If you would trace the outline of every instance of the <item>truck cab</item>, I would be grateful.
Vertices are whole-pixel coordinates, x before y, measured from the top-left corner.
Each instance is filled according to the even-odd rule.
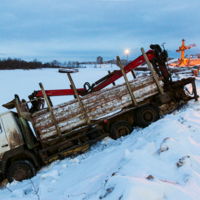
[[[23,135],[23,131],[21,128],[21,123],[17,113],[9,111],[0,114],[0,179],[8,178],[9,182],[13,181],[13,176],[17,180],[25,179],[25,177],[29,178],[27,173],[28,169],[29,168],[33,168],[33,163],[35,164],[34,160],[31,164],[31,162],[34,158],[35,161],[35,156],[28,150],[27,145],[25,139]],[[32,175],[31,176],[35,174],[35,170],[33,169],[31,170]],[[27,168],[27,169],[22,172],[23,168]]]
[[[19,119],[16,113],[8,111],[1,114],[0,115],[0,163],[2,160],[2,158],[5,152],[9,151],[20,146],[23,146],[24,142],[21,130],[20,129]]]

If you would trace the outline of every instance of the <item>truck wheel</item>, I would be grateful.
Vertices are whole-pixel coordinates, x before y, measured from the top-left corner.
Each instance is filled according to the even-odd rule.
[[[35,176],[36,172],[34,165],[29,161],[27,160],[22,160],[18,161],[11,165],[8,170],[7,177],[9,182],[11,183],[13,180],[20,181],[31,178],[31,177]]]
[[[158,120],[160,118],[159,113],[156,108],[153,107],[153,106],[147,105],[149,106],[145,106],[140,108],[139,109],[136,114],[138,125],[142,127],[145,127],[149,125],[153,122]]]
[[[111,138],[116,139],[129,134],[133,131],[133,127],[126,121],[118,121],[112,124],[109,133],[110,131],[110,134]]]

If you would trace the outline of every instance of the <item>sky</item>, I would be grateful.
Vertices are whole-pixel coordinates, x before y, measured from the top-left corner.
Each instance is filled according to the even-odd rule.
[[[0,58],[18,58],[30,61],[36,59],[42,62],[57,60],[61,62],[68,61],[95,61],[98,56],[102,56],[104,60],[110,60],[115,59],[117,55],[122,59],[126,59],[125,49],[130,49],[128,59],[132,60],[141,55],[140,47],[144,47],[145,51],[149,50],[150,44],[159,44],[166,43],[165,47],[169,52],[169,56],[175,58],[180,57],[180,53],[174,52],[181,44],[183,37],[186,41],[186,46],[195,43],[197,46],[187,51],[185,54],[195,54],[200,53],[200,28],[199,24],[200,14],[200,5],[199,0],[175,0],[171,1],[151,0],[83,0],[0,0]]]

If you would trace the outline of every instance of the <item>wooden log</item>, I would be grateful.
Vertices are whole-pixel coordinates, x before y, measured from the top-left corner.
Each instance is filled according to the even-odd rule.
[[[129,81],[131,85],[131,87],[132,89],[145,84],[146,83],[151,80],[152,82],[153,80],[152,76],[143,76],[136,79],[135,79],[131,81]],[[124,82],[123,84],[117,85],[110,88],[105,89],[100,91],[94,92],[85,96],[80,99],[85,100],[92,98],[94,95],[95,94],[99,96],[99,98],[102,98],[98,95],[102,95],[107,92],[108,93],[111,91],[109,90],[113,90],[119,87],[125,86],[126,85]],[[73,100],[59,104],[59,105],[53,107],[52,109],[55,110],[77,102],[79,102],[75,99]],[[48,111],[46,107],[45,109],[38,111],[32,114],[32,116],[33,118],[38,116],[42,116],[40,115],[47,113],[45,112],[49,112]]]
[[[63,132],[69,130],[70,130],[84,123],[84,116],[80,117],[74,118],[74,123],[70,123],[72,122],[70,120],[69,123],[59,123],[60,130]],[[53,126],[49,129],[46,129],[42,131],[40,136],[42,140],[43,139],[46,139],[53,136],[57,135],[55,128]],[[125,107],[131,104],[132,102],[131,98],[126,104],[122,104],[118,109]],[[115,108],[111,108],[104,113],[104,115],[109,114],[112,112],[114,112],[116,107]],[[92,116],[89,117],[91,121],[92,119],[94,120],[98,117],[98,115],[95,116],[96,118],[92,118]],[[153,95],[158,93],[158,91],[155,92],[151,94],[153,94]],[[139,99],[142,101],[143,99],[144,98]],[[99,114],[99,118],[100,116]],[[130,95],[129,96],[130,98]]]
[[[103,91],[95,92],[91,94],[89,94],[91,98],[83,99],[82,100],[84,104],[86,111],[88,111],[87,108],[89,108],[91,106],[92,102],[95,103],[102,102],[102,99],[105,99],[105,101],[109,101],[112,97],[113,94],[116,99],[118,94],[121,96],[125,95],[123,94],[128,94],[128,92],[125,84],[123,84],[119,87],[112,87],[113,89],[111,90],[110,88]],[[78,102],[73,100],[74,101],[67,102],[64,107],[64,103],[57,106],[55,106],[52,108],[55,116],[58,117],[62,111],[65,112],[70,112],[70,110],[74,111],[74,110],[79,108],[80,110]],[[143,82],[132,82],[131,87],[132,91],[140,89],[140,88],[148,86],[149,84],[153,84],[154,82],[151,77],[149,79],[149,77],[145,79],[140,80]],[[37,113],[41,114],[39,115],[33,115],[35,116],[33,119],[34,123],[37,123],[46,119],[50,118],[50,114],[46,109],[44,114],[44,111],[43,113],[39,111]]]
[[[93,93],[83,97],[82,99],[85,109],[90,120],[94,120],[98,118],[102,118],[104,116],[122,108],[132,104],[130,95],[127,89],[125,84],[121,84],[104,90]],[[65,103],[63,103],[53,107],[52,109],[61,132],[67,131],[77,127],[81,125],[85,125],[84,114],[81,109],[76,99]],[[151,76],[145,77],[140,77],[140,80],[130,81],[130,86],[132,90],[137,102],[143,101],[144,99],[156,94],[158,90],[156,85]],[[46,109],[33,114],[34,118],[33,119],[34,123],[33,124],[35,129],[40,133],[41,139],[47,139],[57,134],[56,130],[50,115]],[[162,84],[161,80],[159,84]]]
[[[116,99],[115,98],[113,102],[111,101],[110,103],[110,101],[104,104],[103,102],[99,103],[99,105],[98,105],[101,109],[103,107],[105,109],[109,109],[109,107],[114,106],[116,106],[118,102],[119,103],[120,103],[121,105],[122,101],[123,96],[120,100],[120,98]],[[58,116],[57,121],[62,121],[65,118],[67,119],[68,118],[73,117],[72,115],[68,115],[69,112],[60,112],[60,115],[58,115],[59,117]],[[44,119],[41,123],[37,123],[35,127],[37,127],[35,128],[39,127],[39,129],[43,127],[44,128],[49,126],[51,122],[51,120],[50,118],[49,121],[47,119],[46,124]],[[97,107],[98,108],[96,104],[95,106],[96,108],[94,108],[94,107],[90,110],[93,111],[95,113],[94,111],[97,110]],[[75,113],[76,115],[81,113],[81,110],[80,110]],[[136,95],[140,96],[138,95],[143,95],[143,94],[141,91],[140,93]],[[63,114],[64,116],[64,117],[63,119]],[[124,98],[126,98],[125,96]]]
[[[127,90],[120,91],[119,89],[118,89],[114,91],[115,93],[110,94],[106,97],[102,98],[98,101],[96,100],[92,102],[85,104],[86,112],[92,112],[96,110],[101,107],[107,109],[111,106],[116,106],[114,105],[113,105],[112,101],[116,103],[119,101],[120,103],[122,100],[123,96],[127,95],[128,94]],[[77,106],[79,105],[73,104],[55,111],[54,114],[56,117],[57,122],[59,122],[73,117],[81,113],[81,108]],[[45,116],[43,115],[34,119],[35,127],[36,128],[40,126],[40,124],[43,124],[44,127],[50,125],[52,121],[50,116],[48,112]],[[141,92],[136,94],[139,96],[140,95],[143,95],[143,91],[139,91]],[[141,89],[143,88],[141,87],[136,89]],[[150,84],[151,85],[154,83]]]
[[[99,108],[96,113],[93,112],[88,115],[90,119],[90,120],[98,118],[104,116],[102,115],[111,114],[109,113],[117,110],[115,109],[120,109],[131,104],[131,99],[129,94],[126,96],[127,100],[123,102],[127,102],[125,103],[116,102],[119,104],[117,105],[112,106],[108,109],[106,108],[99,112]],[[82,117],[81,115],[76,117],[76,118],[68,120],[69,121],[59,123],[59,126],[62,132],[63,131],[69,130],[83,123],[84,123],[84,118],[82,113]],[[56,131],[53,125],[52,127],[51,127],[41,130],[40,134],[45,134],[44,136],[41,136],[43,139],[49,136],[49,135],[51,136],[56,135]],[[153,95],[157,93],[158,93],[158,91],[154,89],[155,91],[156,92],[152,93]],[[146,99],[149,96],[151,96],[151,94],[146,94]],[[141,97],[138,101],[141,101],[145,98]],[[52,133],[48,133],[49,132],[50,132],[53,131]],[[46,135],[47,132],[48,134]],[[127,101],[128,100],[130,101]]]

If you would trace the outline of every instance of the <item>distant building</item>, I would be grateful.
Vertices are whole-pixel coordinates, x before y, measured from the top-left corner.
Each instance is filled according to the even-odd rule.
[[[132,61],[128,61],[125,59],[121,59],[123,60],[120,60],[123,66],[125,66],[130,62]],[[117,62],[116,60],[116,65],[119,66],[118,60]]]
[[[116,64],[117,62],[117,60],[112,59],[114,60],[109,60],[104,63],[108,64],[106,63]]]
[[[103,58],[100,56],[98,56],[97,59],[97,64],[103,64]]]
[[[106,61],[105,63],[117,64],[115,65],[119,66],[118,61],[114,59],[112,60]],[[121,62],[123,66],[125,66],[130,62],[132,61],[127,61],[126,59],[122,59]]]

